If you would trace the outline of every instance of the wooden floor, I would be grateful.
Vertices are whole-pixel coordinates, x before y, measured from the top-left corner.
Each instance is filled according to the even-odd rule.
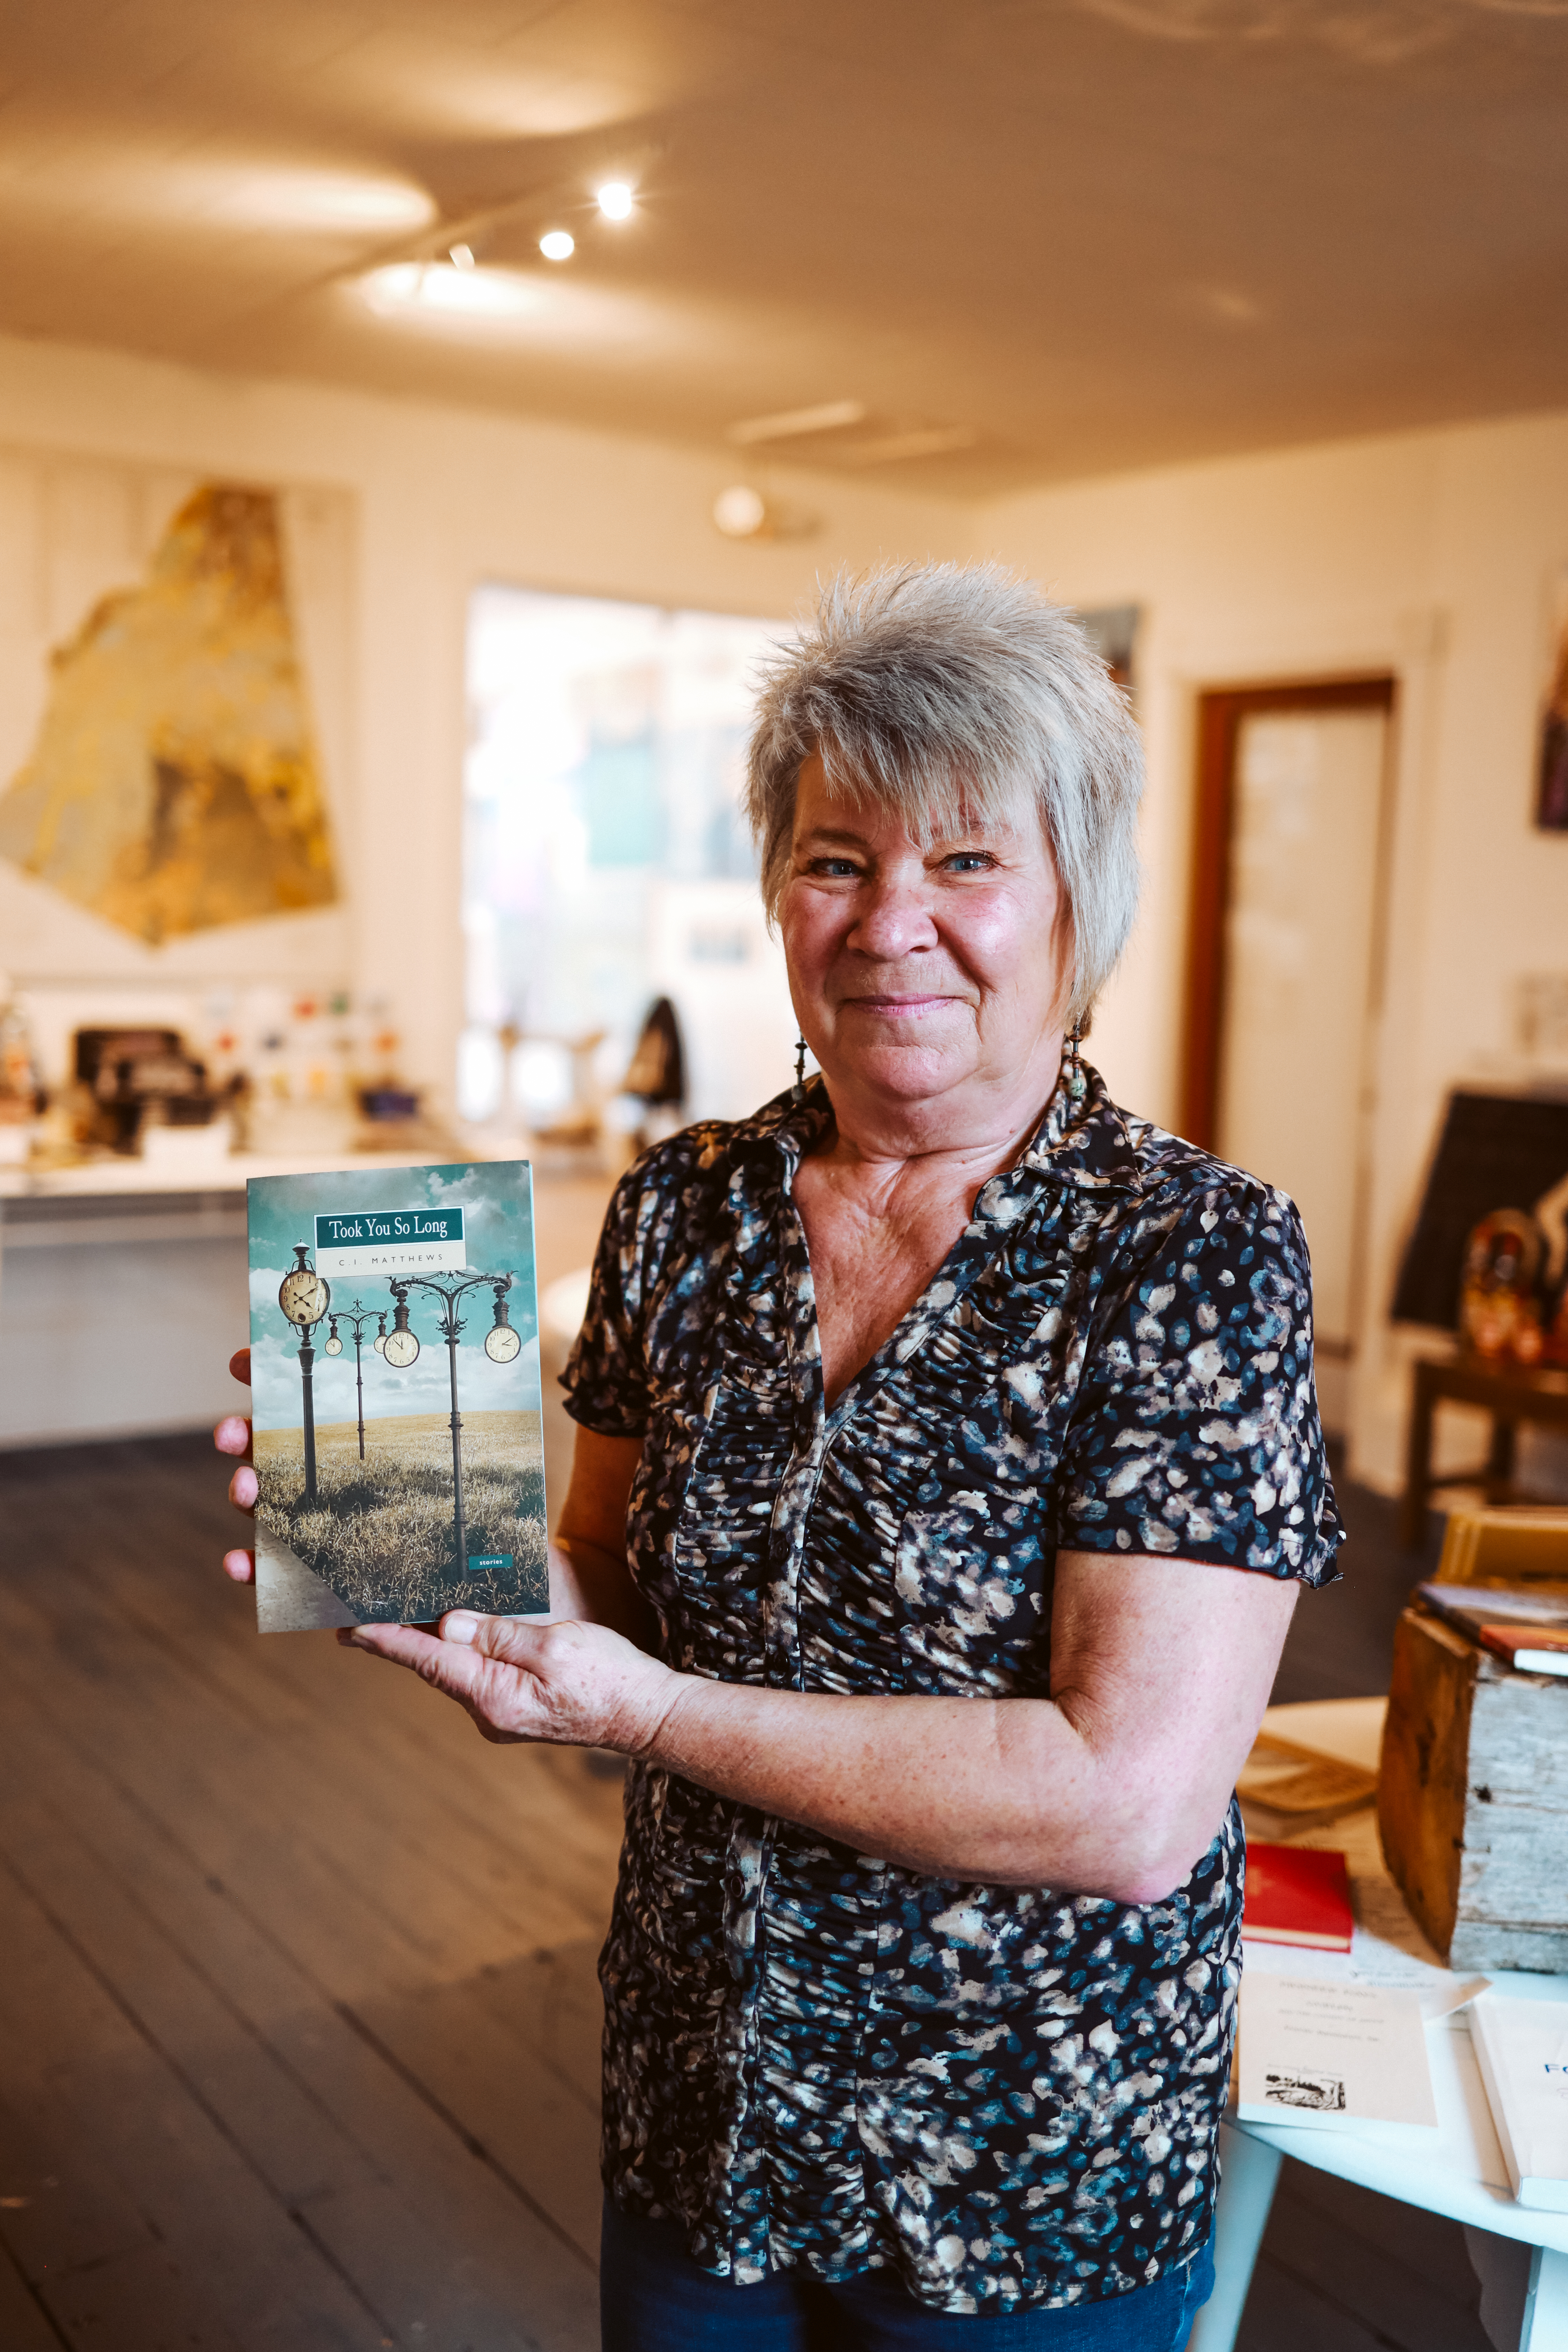
[[[0,2339],[7,2352],[68,2344],[115,2352],[398,2346],[454,2352],[574,2352],[595,2345],[597,1950],[607,1910],[619,1830],[619,1785],[574,1754],[491,1748],[414,1680],[317,1634],[257,1637],[250,1597],[213,1572],[228,1518],[222,1470],[197,1440],[0,1457],[5,1552],[0,1580],[0,1893],[5,1916],[0,2010]]]
[[[16,2352],[68,2346],[118,2352],[311,2352],[396,2345],[412,2352],[572,2352],[595,2344],[597,2017],[594,1962],[607,1911],[619,1826],[619,1785],[575,1754],[486,1748],[458,1714],[407,1678],[316,1635],[256,1637],[249,1599],[215,1571],[229,1527],[222,1468],[199,1439],[0,1455],[0,2348]],[[1246,2352],[1486,2352],[1458,2230],[1288,2166],[1242,2332]],[[1380,1687],[1394,1616],[1417,1567],[1391,1551],[1376,1498],[1358,1498],[1356,1583],[1302,1601],[1277,1695],[1297,1697]]]

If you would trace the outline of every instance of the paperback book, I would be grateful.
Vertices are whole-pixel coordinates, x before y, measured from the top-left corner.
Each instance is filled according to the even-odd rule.
[[[1568,2003],[1503,1997],[1488,1990],[1473,2002],[1470,2013],[1472,2039],[1514,2194],[1520,2203],[1534,2210],[1568,2214]]]
[[[521,1160],[251,1180],[247,1187],[258,1621],[262,1633],[371,1622],[429,1623],[457,1606],[489,1614],[539,1615],[549,1608],[531,1166]]]
[[[1568,1590],[1521,1591],[1516,1588],[1475,1588],[1432,1581],[1418,1586],[1419,1598],[1446,1620],[1521,1672],[1568,1675]]]

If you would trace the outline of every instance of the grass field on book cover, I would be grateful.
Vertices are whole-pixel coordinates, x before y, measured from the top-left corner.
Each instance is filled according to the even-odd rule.
[[[458,1605],[489,1613],[530,1614],[547,1608],[546,1527],[530,1166],[511,1161],[253,1180],[247,1187],[258,1627],[263,1633],[372,1622],[427,1622]]]

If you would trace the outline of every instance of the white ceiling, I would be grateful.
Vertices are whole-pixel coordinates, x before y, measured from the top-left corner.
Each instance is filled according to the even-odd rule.
[[[736,419],[833,401],[862,404],[863,424],[775,446],[778,456],[845,466],[925,427],[972,427],[972,448],[880,463],[878,478],[963,496],[1164,460],[1568,403],[1568,0],[13,0],[0,10],[0,327],[230,368],[415,393],[720,447]],[[526,272],[534,307],[498,323],[376,316],[356,282],[373,263],[440,248],[464,222],[481,261]],[[598,220],[591,190],[617,171],[638,184],[637,215],[618,231]],[[552,225],[579,237],[569,265],[542,263],[535,240]],[[734,456],[737,475],[766,465],[755,448]]]

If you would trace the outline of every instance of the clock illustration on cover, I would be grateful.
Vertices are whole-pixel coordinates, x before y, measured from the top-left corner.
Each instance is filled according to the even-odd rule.
[[[284,1315],[290,1322],[302,1328],[319,1322],[326,1314],[330,1301],[330,1286],[307,1264],[308,1245],[301,1243],[294,1245],[299,1264],[285,1276],[279,1291],[279,1304]]]
[[[420,1341],[409,1327],[409,1311],[405,1296],[398,1298],[394,1316],[394,1328],[386,1334],[383,1349],[384,1360],[395,1369],[406,1369],[415,1362],[420,1353]]]
[[[484,1340],[485,1354],[495,1363],[503,1364],[511,1361],[520,1353],[521,1342],[519,1334],[510,1327],[505,1290],[510,1287],[510,1276],[505,1286],[496,1287],[493,1309],[493,1325]]]

